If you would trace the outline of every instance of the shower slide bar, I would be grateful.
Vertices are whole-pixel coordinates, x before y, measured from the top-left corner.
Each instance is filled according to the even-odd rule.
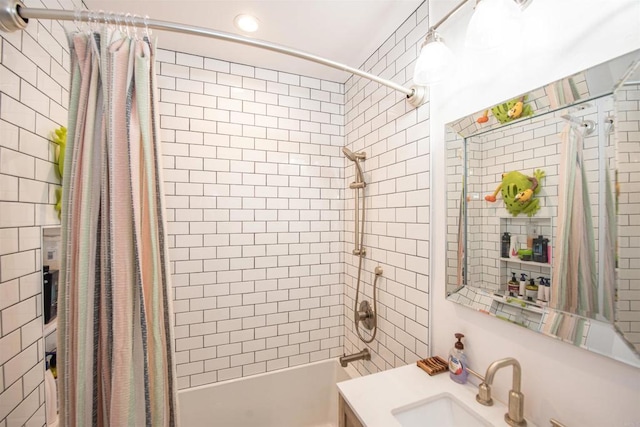
[[[366,78],[400,92],[406,95],[408,103],[415,107],[420,106],[424,101],[426,90],[424,86],[414,86],[407,88],[394,82],[335,61],[282,45],[207,28],[167,21],[157,20],[136,16],[127,16],[123,23],[129,26],[168,31],[217,39],[257,47],[310,61]],[[28,8],[19,0],[0,0],[0,31],[11,32],[26,29],[29,19],[45,19],[82,22],[108,22],[117,16],[123,18],[123,14],[115,14],[111,12],[75,11],[35,8]]]

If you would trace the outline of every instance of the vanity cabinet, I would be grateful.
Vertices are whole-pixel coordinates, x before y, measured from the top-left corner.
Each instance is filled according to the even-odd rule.
[[[339,421],[338,427],[364,427],[355,414],[351,408],[341,395],[339,395],[339,403],[338,407]]]

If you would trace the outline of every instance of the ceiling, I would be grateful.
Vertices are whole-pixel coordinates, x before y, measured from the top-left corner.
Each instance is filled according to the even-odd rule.
[[[183,23],[248,36],[301,50],[358,68],[405,20],[424,0],[257,0],[253,1],[209,0],[84,0],[90,10],[101,10],[135,14],[142,16],[147,15],[153,19]],[[157,31],[159,38],[158,47],[245,64],[340,82],[346,81],[350,74],[321,65],[281,54],[243,45],[201,37]],[[252,14],[260,20],[260,27],[256,33],[244,34],[234,26],[233,21],[238,14]]]

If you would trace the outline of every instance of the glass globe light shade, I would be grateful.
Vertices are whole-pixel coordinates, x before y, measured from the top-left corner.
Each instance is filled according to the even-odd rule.
[[[434,37],[432,41],[429,41],[429,36],[427,36],[427,41],[423,46],[415,65],[413,80],[416,85],[424,86],[438,82],[450,75],[453,70],[455,58],[452,52],[439,37]]]
[[[473,15],[467,28],[465,44],[467,48],[480,50],[497,48],[499,46],[508,44],[515,38],[520,38],[520,9],[514,0],[480,0],[477,4]]]

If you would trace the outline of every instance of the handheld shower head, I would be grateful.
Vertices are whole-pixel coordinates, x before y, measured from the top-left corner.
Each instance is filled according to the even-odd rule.
[[[366,154],[363,152],[359,152],[355,153],[343,146],[342,150],[343,154],[350,160],[354,162],[357,170],[356,182],[360,182],[364,183],[364,177],[362,169],[360,165],[360,160],[366,159]]]
[[[357,152],[355,153],[350,150],[346,147],[343,147],[342,150],[343,154],[350,160],[355,162],[358,160],[365,160],[366,158],[366,153],[364,152]]]
[[[342,150],[343,154],[350,160],[355,162],[356,160],[355,154],[350,150],[346,147],[343,147]]]

